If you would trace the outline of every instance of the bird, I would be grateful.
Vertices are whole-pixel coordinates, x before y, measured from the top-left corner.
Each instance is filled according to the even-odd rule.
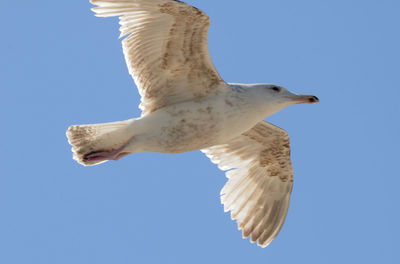
[[[289,137],[286,131],[264,120],[269,116],[291,105],[305,103],[316,103],[320,101],[315,95],[298,95],[278,85],[257,83],[253,84],[227,83],[223,80],[212,63],[208,48],[208,34],[210,19],[203,11],[184,2],[173,0],[89,0],[94,5],[92,9],[97,17],[119,17],[123,51],[128,70],[134,81],[141,97],[141,116],[127,120],[107,123],[79,125],[71,125],[66,132],[69,143],[72,147],[73,159],[85,166],[97,165],[110,160],[118,160],[129,154],[138,152],[179,153],[200,150],[225,173],[228,179],[220,193],[225,212],[230,212],[232,219],[237,221],[238,229],[242,231],[242,236],[262,247],[267,247],[279,233],[287,215],[293,183],[293,170],[291,162]]]

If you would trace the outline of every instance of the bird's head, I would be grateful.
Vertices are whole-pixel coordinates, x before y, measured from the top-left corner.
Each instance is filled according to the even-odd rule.
[[[286,107],[291,105],[304,103],[308,103],[310,104],[319,102],[319,100],[316,96],[312,95],[300,95],[293,93],[282,87],[277,85],[267,84],[258,84],[252,86],[250,90],[253,90],[253,96],[257,97],[258,105],[262,106],[262,111],[269,115],[281,110]]]

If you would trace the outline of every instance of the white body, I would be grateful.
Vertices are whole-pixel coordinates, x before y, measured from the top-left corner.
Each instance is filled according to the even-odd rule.
[[[179,153],[202,149],[212,146],[225,143],[247,131],[268,115],[280,110],[280,106],[275,103],[270,105],[267,100],[254,100],[261,95],[254,92],[255,89],[248,89],[251,85],[230,85],[225,88],[226,92],[218,95],[204,98],[198,101],[190,101],[168,106],[137,119],[132,119],[130,124],[124,129],[131,139],[129,143],[122,151],[125,152],[148,152]]]

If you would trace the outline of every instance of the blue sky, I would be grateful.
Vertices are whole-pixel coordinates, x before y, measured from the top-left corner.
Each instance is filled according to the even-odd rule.
[[[0,263],[14,264],[105,263],[399,263],[399,160],[400,108],[399,104],[400,42],[400,2],[395,0],[313,1],[309,0],[253,1],[192,0],[188,2],[208,13],[212,20],[209,43],[211,56],[222,77],[229,82],[255,83],[262,82],[279,84],[295,92],[315,94],[321,99],[321,104],[293,106],[267,119],[287,130],[291,138],[295,182],[288,216],[281,232],[271,245],[263,249],[242,239],[236,225],[220,205],[219,192],[226,180],[224,174],[198,151],[176,155],[147,153],[131,155],[119,161],[86,168],[74,162],[65,135],[66,128],[72,124],[104,122],[126,119],[141,115],[138,108],[139,96],[125,65],[120,45],[117,19],[102,19],[94,17],[88,1],[20,1],[4,0],[2,4],[0,54],[1,119],[0,234]]]

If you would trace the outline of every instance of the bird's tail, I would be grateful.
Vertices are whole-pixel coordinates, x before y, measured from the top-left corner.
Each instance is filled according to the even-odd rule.
[[[131,120],[130,120],[116,122],[84,125],[74,125],[69,127],[66,133],[69,142],[72,146],[73,157],[76,161],[85,166],[90,166],[102,163],[108,160],[116,160],[129,153],[122,151],[132,138],[129,134],[127,129]]]

